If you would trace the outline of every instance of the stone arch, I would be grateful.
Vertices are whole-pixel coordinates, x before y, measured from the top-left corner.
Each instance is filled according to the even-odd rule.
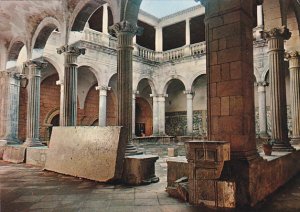
[[[119,10],[120,6],[120,0],[105,0],[107,1],[99,0],[86,0],[84,1],[80,1],[76,6],[70,19],[70,24],[68,32],[69,31],[83,31],[85,25],[89,18],[99,7],[105,3],[108,3],[112,11],[114,21],[117,22],[120,20]]]
[[[50,124],[51,122],[55,116],[60,114],[60,109],[57,107],[55,108],[49,112],[45,118],[44,123],[46,124]]]
[[[137,82],[136,86],[133,86],[133,90],[138,90],[138,87],[141,81],[143,80],[147,80],[148,83],[151,89],[152,93],[156,93],[156,90],[155,85],[153,79],[145,77],[140,79],[137,81]]]
[[[181,76],[177,75],[176,77],[172,76],[167,79],[165,84],[164,85],[163,89],[161,94],[166,94],[168,88],[170,84],[173,80],[177,80],[181,81],[184,86],[185,90],[187,89],[187,84],[185,78],[184,78]]]
[[[53,66],[56,71],[56,73],[52,73],[55,74],[57,73],[59,77],[59,81],[62,81],[63,79],[63,68],[61,67],[60,66],[55,60],[56,59],[53,59],[47,56],[43,56],[43,58],[45,61],[45,62],[49,63]],[[52,75],[51,73],[51,75],[49,75],[46,77],[42,77],[41,82],[42,84],[43,80],[44,80],[48,77]]]
[[[49,37],[54,30],[57,29],[61,32],[62,31],[62,27],[59,21],[53,17],[46,17],[40,22],[35,31],[33,35],[31,43],[32,47],[32,51],[34,49],[44,49],[44,48]]]
[[[19,38],[15,38],[17,39],[12,40],[8,49],[7,61],[6,66],[8,69],[7,65],[8,66],[10,62],[12,62],[16,63],[19,56],[21,49],[25,46],[26,48],[25,43],[25,41]]]
[[[201,77],[207,76],[208,75],[204,73],[202,74],[198,74],[192,78],[191,83],[191,89],[189,90],[193,91],[193,86],[196,80]]]
[[[90,91],[91,87],[95,86],[95,84],[99,84],[97,77],[97,73],[96,70],[89,66],[79,66],[78,69],[78,104],[81,109],[85,108],[84,107],[84,104],[89,91]]]

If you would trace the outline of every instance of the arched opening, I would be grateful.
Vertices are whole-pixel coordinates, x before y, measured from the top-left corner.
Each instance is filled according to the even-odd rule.
[[[194,135],[198,135],[202,137],[206,137],[207,135],[207,76],[205,75],[199,75],[193,82],[192,86],[192,90],[194,94],[193,101],[193,133]]]
[[[286,47],[285,47],[287,51],[291,51],[295,50],[297,51],[299,50],[300,40],[300,27],[299,29],[300,23],[300,17],[297,17],[297,15],[300,15],[300,8],[299,4],[298,6],[291,3],[289,6],[287,13],[287,27],[290,31],[292,33],[290,39],[286,41]],[[297,4],[295,0],[294,2],[296,4]]]
[[[166,110],[165,119],[165,126],[166,126],[165,130],[167,135],[178,136],[183,136],[187,134],[187,124],[186,103],[186,97],[184,93],[185,89],[185,87],[182,81],[178,79],[172,79],[166,84],[167,88],[166,93],[168,96],[165,101],[165,112]]]
[[[80,66],[78,69],[78,93],[77,91],[78,99],[77,122],[78,125],[85,126],[89,126],[94,122],[95,118],[98,118],[99,108],[99,92],[94,88],[98,85],[98,81],[97,78],[95,74],[96,72],[93,68],[86,66]]]
[[[15,41],[17,42],[13,43],[9,50],[7,59],[6,68],[7,69],[11,68],[22,62],[26,61],[27,57],[26,51],[26,47],[24,43],[21,41]]]
[[[153,82],[148,79],[144,78],[144,79],[140,80],[137,87],[136,103],[135,108],[135,135],[138,136],[149,136],[153,134],[153,114],[152,109],[153,101],[151,97],[150,96],[153,92]]]
[[[89,28],[99,32],[103,32],[103,19],[106,19],[104,16],[105,13],[103,13],[104,8],[105,7],[101,6],[92,14],[88,21],[88,24]],[[111,8],[108,5],[107,9],[107,25],[108,27],[113,25],[114,21],[113,20],[113,16]],[[106,30],[108,30],[107,28]]]
[[[111,89],[107,91],[107,113],[106,120],[107,126],[116,126],[117,124],[117,92],[117,74],[114,74],[110,79],[108,85]]]

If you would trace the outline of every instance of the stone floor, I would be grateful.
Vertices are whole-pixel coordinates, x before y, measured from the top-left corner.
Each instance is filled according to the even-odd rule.
[[[128,211],[157,212],[161,212],[209,211],[209,208],[199,207],[194,207],[169,197],[164,190],[166,185],[166,173],[167,167],[166,163],[167,155],[166,157],[167,148],[174,144],[166,145],[148,144],[140,146],[148,153],[152,153],[156,152],[161,156],[156,165],[156,172],[158,177],[160,177],[160,182],[155,184],[135,187],[131,187],[120,185],[108,185],[51,172],[43,171],[39,168],[22,164],[12,164],[0,161],[0,212],[25,211],[107,211],[112,212],[119,211],[124,212]],[[280,189],[273,195],[253,209],[242,209],[242,211],[300,211],[300,174],[294,178],[285,186]],[[182,145],[180,151],[184,152]]]

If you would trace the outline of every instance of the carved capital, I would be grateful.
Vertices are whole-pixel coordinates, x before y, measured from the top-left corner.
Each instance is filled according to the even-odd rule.
[[[193,95],[195,93],[191,90],[186,90],[182,92],[187,95],[189,94]]]
[[[266,39],[275,38],[280,38],[280,37],[284,39],[284,40],[288,40],[291,36],[291,32],[289,30],[286,26],[281,26],[283,27],[278,27],[271,29],[272,30],[262,32],[262,37]]]
[[[264,1],[265,0],[256,0],[256,4],[258,5],[262,5]]]
[[[109,28],[110,31],[115,33],[118,34],[122,32],[125,33],[129,33],[135,35],[141,35],[143,32],[143,28],[136,26],[138,25],[133,25],[133,24],[127,21],[123,21],[118,23],[117,23],[110,27]]]
[[[98,90],[102,91],[100,90],[105,90],[106,91],[111,90],[111,87],[106,86],[102,85],[98,86],[95,87],[95,89]]]
[[[258,85],[256,86],[263,86],[264,87],[269,85],[269,83],[265,81],[263,81],[255,83]]]
[[[57,53],[60,54],[64,53],[71,54],[75,56],[84,55],[86,50],[85,48],[80,48],[75,46],[65,45],[59,48],[57,48]]]
[[[296,51],[293,51],[289,52],[285,52],[285,58],[289,60],[292,59],[300,59],[300,52]]]
[[[35,60],[31,60],[24,62],[24,67],[26,67],[26,68],[34,66],[35,68],[42,69],[46,68],[48,63],[43,61]]]

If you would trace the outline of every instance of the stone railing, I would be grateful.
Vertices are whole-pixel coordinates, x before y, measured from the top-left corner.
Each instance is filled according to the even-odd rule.
[[[175,60],[181,58],[185,56],[184,53],[184,51],[185,47],[181,47],[179,48],[173,49],[166,51],[163,52],[163,61],[168,61]]]
[[[145,59],[153,61],[158,61],[159,59],[157,55],[157,54],[158,53],[153,50],[140,46],[137,44],[135,44],[135,49],[134,54]]]
[[[206,41],[197,43],[161,52],[157,52],[153,50],[143,47],[137,44],[134,44],[134,55],[147,60],[157,62],[165,62],[179,59],[185,57],[202,54],[206,53]],[[85,28],[82,34],[81,39],[82,40],[108,47],[115,49],[117,48],[117,38],[111,36],[107,34],[102,33],[89,28]]]
[[[205,41],[203,42],[192,44],[190,45],[191,55],[204,54],[206,53],[206,43]]]

